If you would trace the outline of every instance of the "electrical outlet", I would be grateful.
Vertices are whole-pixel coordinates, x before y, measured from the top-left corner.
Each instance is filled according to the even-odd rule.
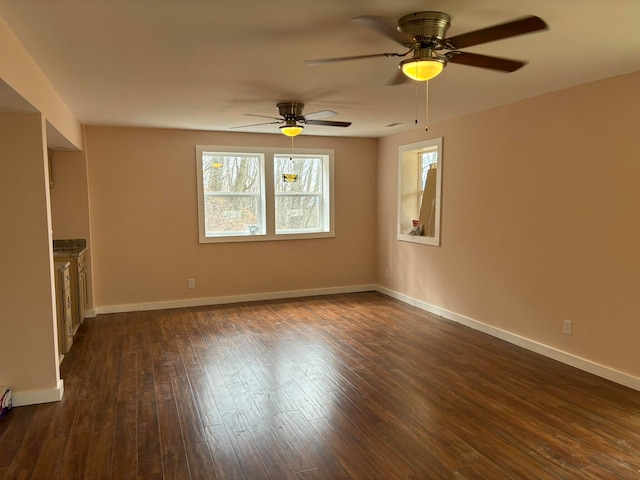
[[[385,270],[384,274],[385,278],[386,279],[390,279],[388,278],[390,277],[389,270]]]
[[[572,321],[570,320],[566,320],[566,318],[563,322],[563,333],[566,335],[572,335]]]
[[[195,288],[195,279],[188,279],[188,288],[191,289]]]

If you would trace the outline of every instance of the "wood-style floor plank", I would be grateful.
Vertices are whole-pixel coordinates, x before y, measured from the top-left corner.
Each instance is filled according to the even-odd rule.
[[[0,468],[11,466],[20,449],[20,445],[30,426],[38,409],[36,406],[29,406],[22,409],[10,412],[2,421],[0,425]]]
[[[136,398],[131,400],[118,401],[115,414],[115,427],[113,443],[113,453],[111,467],[113,473],[113,477],[125,480],[137,478],[138,466],[137,444],[138,432],[138,426],[137,403]]]
[[[31,478],[33,480],[46,480],[59,478],[60,472],[62,465],[62,459],[67,438],[60,437],[46,439],[38,456],[36,462]]]
[[[61,402],[15,408],[0,424],[0,479],[234,480],[481,479],[640,479],[640,393],[572,368],[373,292],[308,298],[146,312],[117,313],[86,320],[79,329],[72,348],[60,366],[66,392]]]
[[[209,448],[213,458],[214,466],[218,479],[223,480],[244,480],[245,478],[240,462],[224,425],[221,424],[207,427],[206,430]]]
[[[192,443],[186,446],[186,450],[190,474],[190,478],[193,480],[216,480],[217,476],[208,443],[206,442]]]

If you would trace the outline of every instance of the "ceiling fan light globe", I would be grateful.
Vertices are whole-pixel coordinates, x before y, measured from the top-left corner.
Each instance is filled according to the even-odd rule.
[[[401,62],[400,67],[403,73],[412,80],[419,81],[427,81],[432,79],[441,73],[445,66],[445,61],[439,58],[425,58],[423,59],[408,59]]]
[[[300,125],[284,125],[279,127],[281,132],[285,135],[290,137],[294,137],[302,133],[304,127]]]

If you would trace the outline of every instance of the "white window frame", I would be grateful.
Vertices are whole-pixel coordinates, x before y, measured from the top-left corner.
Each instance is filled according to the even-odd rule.
[[[198,171],[198,186],[200,187],[199,196],[200,200],[199,205],[199,218],[201,215],[202,221],[201,230],[200,234],[207,238],[228,237],[232,237],[249,234],[254,235],[264,235],[266,226],[265,215],[264,193],[265,187],[265,162],[264,155],[256,152],[239,151],[231,152],[216,150],[209,150],[205,149],[200,152],[199,157],[200,159]],[[203,185],[204,174],[203,165],[203,152],[209,152],[217,154],[222,153],[230,153],[237,157],[249,156],[258,158],[258,169],[260,177],[258,180],[258,192],[244,192],[240,193],[234,192],[205,193]],[[216,235],[208,236],[204,229],[205,225],[204,218],[204,203],[206,199],[212,197],[230,198],[235,197],[252,198],[257,199],[257,222],[255,225],[255,230],[243,232],[239,231],[217,233]]]
[[[330,230],[330,223],[332,215],[330,213],[332,203],[327,193],[332,191],[330,179],[326,172],[333,169],[329,167],[327,159],[323,160],[324,155],[304,153],[298,151],[293,154],[276,153],[273,158],[273,164],[275,168],[276,157],[313,158],[320,158],[322,163],[321,166],[322,184],[320,192],[285,192],[279,193],[275,191],[275,184],[274,187],[274,212],[277,205],[275,201],[278,197],[284,198],[289,197],[293,198],[298,197],[317,197],[319,200],[319,215],[322,226],[321,230],[297,230],[282,231],[278,232],[277,225],[275,227],[277,235],[291,235],[325,233]],[[279,180],[273,175],[274,184]]]
[[[434,246],[440,246],[440,233],[442,194],[441,195],[442,185],[443,145],[443,137],[436,138],[399,147],[398,168],[398,194],[397,217],[397,239],[401,241],[424,244]],[[435,209],[435,231],[433,237],[412,235],[406,232],[407,228],[406,224],[407,214],[413,208],[406,208],[407,204],[414,204],[422,193],[420,184],[417,180],[420,176],[421,168],[419,164],[421,163],[420,157],[422,153],[435,151],[438,155],[435,198],[436,202]]]
[[[293,157],[311,156],[323,158],[323,188],[321,209],[323,224],[323,231],[293,231],[276,233],[275,226],[275,210],[274,163],[275,156],[291,155],[286,148],[252,147],[196,145],[197,196],[199,243],[222,243],[321,238],[335,237],[335,224],[334,161],[334,149],[296,149],[293,153]],[[202,155],[205,152],[248,154],[257,154],[263,156],[262,185],[262,204],[265,229],[255,234],[248,233],[236,234],[225,234],[213,236],[207,236],[205,230],[205,222]]]

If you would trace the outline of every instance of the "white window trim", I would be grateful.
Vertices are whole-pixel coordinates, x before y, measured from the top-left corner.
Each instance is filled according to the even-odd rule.
[[[297,232],[275,233],[275,192],[273,179],[274,175],[274,155],[287,155],[287,150],[283,148],[200,145],[196,145],[197,196],[199,243],[224,243],[303,239],[326,238],[335,237],[335,193],[334,170],[334,149],[296,149],[293,155],[320,155],[328,157],[327,166],[328,173],[323,172],[324,186],[329,195],[323,195],[322,211],[326,225],[328,216],[329,231],[323,232]],[[206,151],[235,153],[264,154],[263,173],[264,202],[263,207],[266,229],[266,233],[236,235],[232,234],[209,237],[205,236],[205,226],[202,155]],[[325,205],[328,199],[329,205]]]
[[[441,224],[442,184],[443,144],[443,137],[436,138],[399,147],[398,170],[398,193],[397,216],[397,240],[434,246],[440,246],[440,222]],[[436,149],[438,153],[436,187],[435,233],[434,237],[418,236],[403,233],[401,224],[402,214],[403,176],[403,157],[405,154],[416,155],[421,152]]]

